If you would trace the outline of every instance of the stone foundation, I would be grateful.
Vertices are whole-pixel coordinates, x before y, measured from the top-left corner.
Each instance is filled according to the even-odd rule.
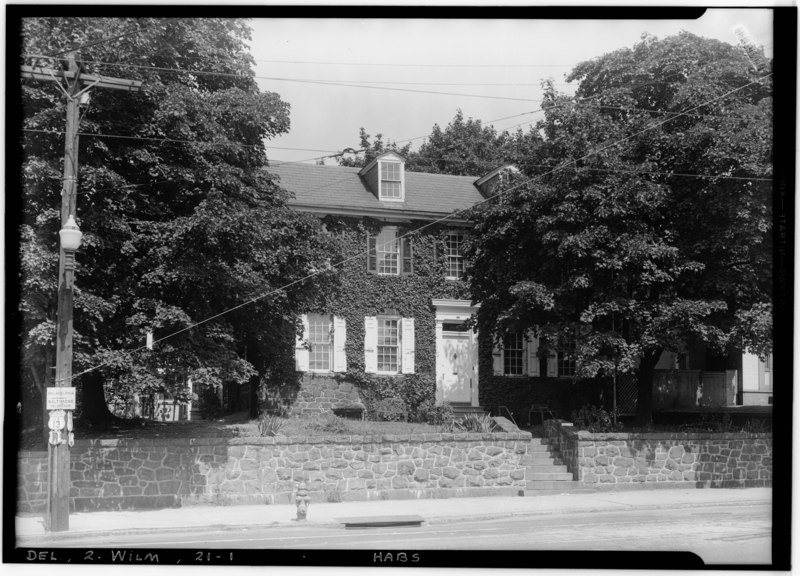
[[[497,495],[512,495],[525,488],[525,466],[520,462],[529,449],[531,435],[526,432],[484,434],[476,433],[391,436],[333,436],[320,438],[276,437],[229,439],[178,439],[78,441],[71,452],[71,510],[76,511],[165,508],[194,504],[290,503],[299,482],[306,482],[313,502],[326,501]],[[46,493],[46,453],[22,452],[19,459],[18,512],[41,512],[44,508]]]
[[[331,413],[336,409],[342,409],[356,407],[364,407],[356,386],[329,376],[311,374],[307,374],[302,377],[301,384],[297,397],[293,402],[290,409],[290,415],[307,417]]]
[[[750,433],[590,433],[586,431],[575,431],[570,423],[552,420],[545,423],[546,433],[559,458],[578,481],[594,486],[640,483],[681,483],[697,487],[757,487],[772,486],[772,434]]]

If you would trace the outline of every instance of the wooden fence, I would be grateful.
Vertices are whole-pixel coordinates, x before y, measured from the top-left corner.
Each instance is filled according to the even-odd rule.
[[[737,370],[729,370],[722,372],[710,372],[695,370],[657,370],[654,376],[653,409],[669,409],[730,406],[736,404],[737,384]]]

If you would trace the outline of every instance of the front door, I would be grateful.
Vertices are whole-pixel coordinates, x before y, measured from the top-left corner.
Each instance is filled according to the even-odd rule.
[[[443,398],[444,402],[459,403],[471,403],[474,372],[474,356],[470,333],[462,332],[444,332],[442,342],[443,364],[442,386]]]

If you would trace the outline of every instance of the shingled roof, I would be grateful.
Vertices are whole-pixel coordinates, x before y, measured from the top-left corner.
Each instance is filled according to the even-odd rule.
[[[345,214],[375,216],[393,216],[427,218],[434,218],[468,208],[481,201],[483,197],[475,185],[476,177],[411,172],[405,171],[405,202],[380,202],[359,175],[359,168],[314,165],[297,163],[274,164],[269,169],[271,173],[280,177],[280,186],[294,194],[294,198],[288,204],[295,209],[332,214]]]

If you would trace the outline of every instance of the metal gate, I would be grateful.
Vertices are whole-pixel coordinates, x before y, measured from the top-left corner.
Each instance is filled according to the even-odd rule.
[[[617,378],[616,401],[618,414],[625,415],[632,415],[636,413],[636,409],[638,396],[638,382],[636,374],[619,374]]]

